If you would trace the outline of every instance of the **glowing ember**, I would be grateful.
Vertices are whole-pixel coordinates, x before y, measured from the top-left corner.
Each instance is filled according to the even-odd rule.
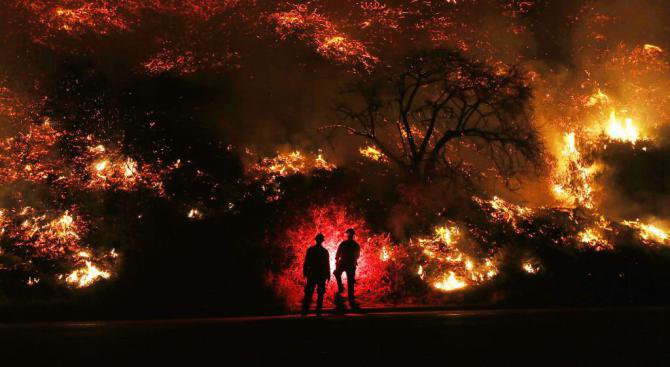
[[[10,209],[2,210],[0,220],[3,237],[12,244],[6,248],[7,252],[12,254],[22,261],[25,268],[38,270],[39,264],[59,264],[68,268],[77,268],[70,273],[69,284],[77,283],[80,288],[91,284],[100,277],[105,279],[111,277],[111,270],[103,270],[99,267],[103,264],[111,269],[118,255],[114,250],[97,257],[92,250],[82,242],[87,233],[87,223],[72,211],[68,210],[60,214],[56,214],[48,212],[39,214],[32,207],[24,207],[20,209]],[[81,267],[82,261],[90,263],[91,267]],[[39,278],[43,279],[50,275],[57,275],[45,273]],[[40,281],[35,278],[32,285]]]
[[[519,223],[529,219],[534,211],[530,208],[513,204],[495,196],[490,200],[485,200],[474,195],[471,199],[481,207],[489,210],[493,221],[499,223],[509,223],[516,233],[521,233],[522,231],[519,226]]]
[[[299,5],[286,12],[279,12],[272,14],[271,18],[276,24],[276,31],[283,40],[292,35],[312,45],[323,57],[343,63],[361,67],[366,70],[370,70],[378,61],[377,57],[370,54],[364,44],[350,37],[342,32],[328,19],[315,11],[309,11],[306,5]]]
[[[305,154],[299,151],[294,151],[289,153],[280,153],[273,157],[267,157],[260,159],[257,163],[253,164],[247,165],[247,175],[254,180],[263,183],[263,190],[267,192],[267,199],[270,201],[278,200],[281,196],[282,190],[279,180],[280,178],[300,174],[306,175],[318,171],[330,171],[336,168],[336,166],[328,162],[321,152],[315,155]]]
[[[335,167],[326,161],[320,153],[315,158],[311,158],[299,151],[294,151],[287,154],[279,154],[272,158],[264,158],[250,169],[259,176],[267,176],[270,181],[274,181],[277,177],[284,177],[296,174],[306,173],[310,170],[320,169],[331,170]]]

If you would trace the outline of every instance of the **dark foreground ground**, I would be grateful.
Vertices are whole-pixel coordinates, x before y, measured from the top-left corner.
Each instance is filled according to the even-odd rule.
[[[300,318],[295,316],[246,318],[152,321],[51,323],[35,324],[0,324],[0,365],[91,366],[113,365],[118,366],[139,365],[152,366],[174,364],[187,366],[204,365],[216,366],[281,365],[287,361],[292,364],[360,366],[398,362],[413,366],[429,363],[436,366],[473,365],[505,366],[532,365],[584,366],[607,365],[670,366],[670,308],[619,308],[614,309],[491,310],[408,312],[385,312],[356,315]]]

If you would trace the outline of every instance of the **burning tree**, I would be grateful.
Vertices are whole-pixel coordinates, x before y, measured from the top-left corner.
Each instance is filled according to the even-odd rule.
[[[429,179],[445,176],[452,178],[472,178],[491,168],[506,181],[529,163],[540,163],[542,155],[542,143],[529,117],[528,104],[530,97],[530,89],[522,72],[516,67],[504,67],[494,68],[485,64],[468,60],[457,53],[442,48],[418,53],[406,58],[401,71],[382,71],[353,86],[347,93],[353,96],[353,100],[341,103],[336,109],[343,123],[335,126],[343,127],[351,134],[363,137],[386,157],[411,177]]]

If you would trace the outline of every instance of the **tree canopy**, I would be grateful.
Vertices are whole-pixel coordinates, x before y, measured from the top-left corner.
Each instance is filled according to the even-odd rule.
[[[457,53],[442,48],[413,54],[405,58],[400,68],[389,68],[360,80],[345,90],[345,97],[336,107],[341,122],[338,126],[343,127],[350,133],[364,138],[382,152],[387,158],[411,177],[430,180],[441,177],[473,179],[492,172],[508,182],[521,169],[537,164],[541,161],[543,146],[533,122],[529,106],[531,95],[525,76],[518,67],[492,66],[468,60]]]

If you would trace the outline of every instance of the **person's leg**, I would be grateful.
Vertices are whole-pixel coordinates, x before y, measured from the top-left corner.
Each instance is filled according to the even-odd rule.
[[[309,308],[311,303],[314,290],[316,284],[313,280],[309,279],[308,279],[304,289],[304,295],[302,307],[302,315],[305,316],[308,314]]]
[[[326,291],[326,284],[325,280],[320,280],[317,284],[317,308],[316,312],[317,316],[321,316],[322,312],[324,295]]]
[[[333,273],[336,279],[338,287],[338,293],[342,293],[344,290],[344,288],[341,277],[343,271],[344,270],[339,267],[335,269],[334,273]]]
[[[355,294],[355,279],[356,275],[355,274],[356,270],[357,269],[353,268],[347,270],[347,277],[348,295],[349,303],[352,308],[356,307]]]

